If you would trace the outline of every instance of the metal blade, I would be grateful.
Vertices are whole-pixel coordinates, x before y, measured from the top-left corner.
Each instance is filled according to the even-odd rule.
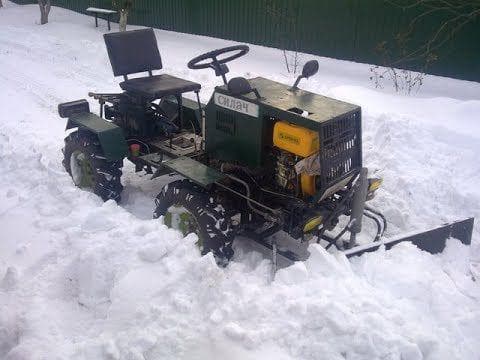
[[[401,242],[409,241],[411,242],[421,249],[433,254],[439,253],[443,251],[445,247],[447,238],[456,238],[466,245],[470,245],[473,230],[474,218],[467,218],[469,219],[462,220],[447,224],[437,228],[421,232],[417,232],[393,238],[354,247],[354,248],[344,251],[344,254],[348,257],[363,255],[363,253],[375,251],[381,246],[385,246],[387,250]]]

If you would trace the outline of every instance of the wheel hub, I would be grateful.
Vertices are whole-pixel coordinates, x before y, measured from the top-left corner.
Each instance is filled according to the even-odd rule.
[[[199,239],[196,244],[200,247],[202,246],[201,238],[199,232],[199,226],[197,221],[193,214],[182,206],[178,205],[173,205],[168,208],[164,216],[164,224],[169,227],[177,230],[181,232],[184,237],[190,233],[195,233]]]
[[[70,161],[70,166],[71,174],[74,184],[82,188],[92,188],[94,183],[94,175],[92,167],[87,155],[80,151],[75,151],[71,154]]]

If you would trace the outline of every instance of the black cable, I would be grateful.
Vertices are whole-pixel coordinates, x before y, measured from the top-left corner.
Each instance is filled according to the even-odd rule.
[[[335,245],[336,248],[339,249],[337,242],[349,229],[349,227],[350,223],[349,222],[342,230],[335,238],[331,239],[321,237],[325,240],[329,242],[325,249],[327,250],[333,245]]]
[[[376,223],[377,227],[377,234],[374,240],[375,241],[379,241],[383,234],[382,227],[382,226],[378,218],[373,215],[369,213],[364,211],[363,215],[371,219]]]
[[[378,216],[382,219],[383,223],[383,230],[381,235],[383,236],[387,229],[387,221],[384,215],[378,211],[374,209],[369,206],[365,206],[365,209]]]

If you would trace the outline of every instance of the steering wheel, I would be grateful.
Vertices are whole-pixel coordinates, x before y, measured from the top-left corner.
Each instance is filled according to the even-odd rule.
[[[189,69],[198,69],[213,68],[215,69],[219,67],[219,65],[224,64],[247,54],[250,48],[246,45],[235,45],[233,46],[227,47],[211,51],[198,56],[189,61],[187,65]],[[218,59],[218,56],[229,53],[231,52],[235,52],[234,54]],[[205,60],[208,60],[211,59],[211,61],[205,62]]]

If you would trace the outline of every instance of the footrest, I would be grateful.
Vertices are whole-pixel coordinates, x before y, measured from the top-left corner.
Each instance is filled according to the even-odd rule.
[[[166,161],[162,164],[173,171],[178,173],[183,176],[197,184],[203,187],[207,187],[212,184],[216,182],[221,181],[227,177],[222,173],[197,161],[187,157],[178,157],[178,158]]]

